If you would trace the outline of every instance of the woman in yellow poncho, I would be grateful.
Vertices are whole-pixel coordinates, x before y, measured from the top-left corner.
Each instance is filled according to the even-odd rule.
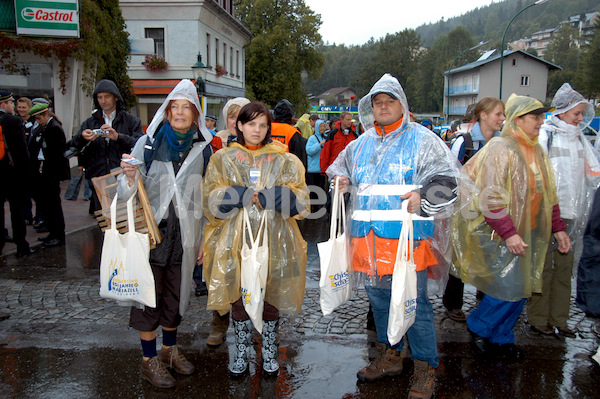
[[[522,358],[522,353],[514,344],[514,334],[512,330],[523,308],[525,301],[532,293],[541,291],[541,275],[550,236],[553,232],[563,253],[569,250],[570,242],[560,215],[552,166],[537,140],[544,113],[551,109],[543,107],[542,103],[532,98],[512,94],[506,104],[506,122],[499,138],[494,138],[465,165],[464,169],[481,191],[465,211],[455,216],[452,229],[453,241],[462,280],[474,285],[485,294],[479,306],[470,313],[467,323],[476,350],[482,354],[494,353],[515,358]]]
[[[240,253],[244,231],[242,207],[248,211],[252,232],[256,236],[263,212],[267,212],[267,222],[269,257],[269,266],[264,303],[262,340],[263,370],[268,374],[277,374],[279,367],[277,359],[277,341],[279,312],[299,313],[304,295],[307,248],[295,220],[309,213],[309,197],[304,178],[305,171],[300,159],[286,152],[287,146],[270,138],[271,116],[267,107],[259,102],[252,102],[241,109],[237,121],[237,142],[215,153],[211,159],[206,172],[203,195],[203,210],[209,222],[205,228],[204,257],[205,273],[208,290],[207,308],[224,313],[231,309],[235,334],[236,352],[229,371],[235,376],[242,375],[247,371],[250,333],[249,318],[242,305],[240,286]]]

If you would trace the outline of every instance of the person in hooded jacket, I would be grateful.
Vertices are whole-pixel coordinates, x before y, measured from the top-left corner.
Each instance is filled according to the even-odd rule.
[[[241,109],[237,120],[238,139],[226,148],[218,151],[211,159],[207,169],[203,194],[204,213],[208,221],[204,234],[205,268],[208,290],[207,308],[223,313],[231,310],[235,335],[235,350],[234,359],[228,370],[234,376],[241,376],[247,372],[251,329],[243,301],[249,299],[241,291],[241,274],[242,250],[248,228],[252,230],[253,240],[259,230],[260,222],[264,216],[268,250],[268,268],[264,293],[264,307],[262,317],[262,343],[263,371],[268,375],[278,374],[278,333],[280,312],[296,314],[300,312],[304,295],[307,246],[295,220],[305,217],[309,211],[309,197],[304,178],[305,170],[298,158],[288,153],[285,145],[271,138],[271,116],[267,107],[261,102],[251,102]]]
[[[466,320],[474,348],[479,355],[503,356],[515,359],[523,358],[523,352],[515,344],[514,326],[522,312],[525,302],[531,295],[542,291],[542,272],[549,242],[552,236],[557,240],[559,251],[565,254],[569,251],[571,244],[563,222],[557,196],[553,169],[550,161],[538,142],[539,130],[543,123],[545,113],[552,109],[533,98],[512,94],[506,102],[506,120],[500,137],[493,138],[466,163],[463,169],[481,190],[477,197],[470,202],[467,212],[455,213],[452,226],[452,235],[455,254],[455,265],[459,268],[462,281],[470,283],[485,294],[476,309],[472,310]]]
[[[278,102],[273,112],[273,121],[271,125],[271,136],[273,140],[280,141],[288,147],[288,152],[297,156],[306,168],[307,163],[306,144],[307,140],[303,137],[301,132],[293,125],[293,119],[295,112],[293,105],[286,98]]]
[[[137,140],[143,133],[140,119],[124,110],[125,105],[120,92],[114,82],[104,78],[98,84],[93,93],[93,98],[95,109],[91,117],[83,122],[78,133],[72,138],[72,144],[82,155],[86,162],[84,166],[87,179],[106,175],[113,169],[119,167],[122,154],[130,152]],[[91,214],[102,208],[95,190],[92,190],[92,197],[90,201],[89,213]],[[100,136],[92,131],[100,128],[103,132]]]
[[[139,331],[143,355],[140,368],[142,377],[157,387],[168,388],[175,386],[175,380],[165,367],[173,368],[178,374],[191,375],[196,368],[186,359],[177,346],[177,330],[189,302],[195,263],[203,263],[202,236],[204,222],[201,202],[204,172],[214,149],[210,144],[213,137],[206,128],[195,86],[190,80],[181,80],[158,110],[147,130],[147,135],[139,138],[131,154],[123,154],[123,159],[136,158],[142,161],[139,170],[163,240],[150,253],[150,263],[155,280],[156,296],[156,308],[133,306],[131,310],[129,326]],[[120,176],[118,192],[120,198],[126,199],[135,193],[137,186],[136,174],[139,168],[122,160],[121,167],[125,173]],[[159,355],[156,350],[156,329],[162,327],[164,341]]]
[[[414,362],[414,371],[409,397],[430,398],[433,393],[436,370],[439,362],[433,309],[428,297],[428,288],[442,290],[448,271],[448,252],[449,238],[442,227],[448,217],[443,214],[457,201],[457,180],[460,174],[458,162],[444,143],[433,133],[418,123],[410,122],[408,103],[404,91],[396,78],[386,73],[359,102],[359,115],[366,132],[350,143],[327,170],[328,177],[332,180],[339,175],[342,190],[350,185],[355,189],[350,198],[350,226],[348,230],[353,272],[364,278],[365,286],[373,312],[376,326],[378,355],[371,363],[356,374],[359,380],[369,382],[401,374],[403,367],[402,351],[404,339],[391,346],[387,334],[390,308],[392,279],[403,218],[407,212],[414,214],[413,218],[417,292],[415,321],[406,333]]]
[[[326,140],[325,135],[326,126],[323,120],[318,119],[315,124],[315,132],[308,140],[306,145],[307,159],[307,169],[306,180],[307,186],[315,186],[325,191],[326,179],[325,175],[321,173],[320,164],[320,154]],[[317,192],[311,190],[311,201],[317,200]],[[311,205],[311,210],[313,213],[317,210],[317,207]]]
[[[345,111],[340,114],[340,120],[336,121],[333,128],[329,132],[327,135],[327,139],[320,154],[320,166],[322,171],[325,172],[330,165],[334,162],[337,157],[349,143],[357,138],[356,129],[352,122],[352,113]]]
[[[251,101],[244,97],[237,97],[232,99],[228,100],[223,109],[223,119],[226,125],[224,129],[215,134],[221,139],[223,147],[227,146],[231,138],[237,137],[236,124],[237,116],[241,108]]]
[[[567,227],[566,231],[572,242],[581,239],[589,213],[594,193],[600,183],[600,165],[598,152],[594,150],[583,134],[583,129],[589,125],[594,116],[594,107],[566,82],[556,93],[551,104],[554,109],[551,116],[540,128],[539,143],[547,154],[554,169],[561,216]],[[564,253],[559,251],[556,238],[549,247],[544,266],[542,277],[542,293],[533,294],[529,301],[527,308],[528,321],[533,330],[543,335],[554,335],[554,327],[561,334],[571,337],[575,337],[575,331],[568,326],[571,291],[571,281],[574,259],[574,249]]]
[[[457,156],[462,166],[494,136],[499,136],[502,125],[505,119],[504,110],[504,103],[499,99],[492,97],[484,97],[475,106],[472,110],[473,118],[469,122],[466,132],[460,133],[453,141],[451,145],[451,151]],[[443,298],[443,303],[447,314],[452,320],[460,322],[466,322],[466,316],[462,310],[463,302],[464,285],[460,278],[450,274],[449,278]]]

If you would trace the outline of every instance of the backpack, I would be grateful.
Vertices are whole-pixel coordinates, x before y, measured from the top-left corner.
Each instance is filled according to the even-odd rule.
[[[450,147],[454,144],[459,137],[463,137],[464,141],[464,145],[465,153],[462,159],[459,159],[459,162],[463,165],[474,155],[475,151],[471,134],[468,131],[463,133],[457,133],[451,142]]]

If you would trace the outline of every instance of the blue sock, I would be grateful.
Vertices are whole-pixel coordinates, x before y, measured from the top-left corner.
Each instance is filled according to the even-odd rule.
[[[141,339],[142,350],[143,352],[143,356],[149,358],[155,357],[157,356],[156,343],[156,338],[152,339],[154,340],[143,340]]]
[[[169,347],[173,346],[177,344],[177,330],[166,330],[162,329],[163,335],[163,345],[167,347]]]

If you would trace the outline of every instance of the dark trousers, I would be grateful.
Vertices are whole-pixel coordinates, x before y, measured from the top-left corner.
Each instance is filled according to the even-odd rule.
[[[249,320],[249,316],[245,310],[241,298],[232,304],[232,317],[234,320],[238,320],[242,321]],[[279,310],[265,301],[263,311],[263,320],[268,321],[278,320],[279,316]]]
[[[179,326],[182,318],[179,312],[181,279],[181,264],[170,264],[166,266],[158,266],[150,264],[151,266],[155,281],[156,299],[157,308],[145,307],[141,309],[134,307],[131,308],[129,326],[139,331],[153,331],[157,329],[159,325],[168,328],[175,328]]]
[[[7,184],[0,191],[0,202],[1,206],[0,217],[0,226],[5,226],[5,218],[4,205],[7,200],[10,208],[13,239],[19,251],[25,251],[30,248],[26,238],[26,227],[24,215],[25,211],[25,202],[26,194],[25,190],[17,185],[5,183],[1,185]],[[3,232],[0,235],[0,251],[2,250],[5,244],[5,236]]]
[[[49,231],[49,236],[52,238],[61,240],[65,238],[65,224],[60,195],[60,182],[57,178],[45,175],[42,175],[40,191],[40,202],[36,205],[41,206],[46,225]]]
[[[443,298],[443,304],[446,309],[450,310],[461,309],[463,305],[464,284],[461,279],[456,277],[450,274],[449,277],[446,288]]]

